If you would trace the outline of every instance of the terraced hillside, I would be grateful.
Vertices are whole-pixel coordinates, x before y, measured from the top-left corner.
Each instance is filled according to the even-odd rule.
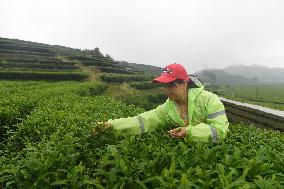
[[[39,43],[35,43],[26,41],[0,38],[0,79],[21,80],[83,80],[89,76],[81,70],[74,62],[61,60],[60,56],[64,54],[75,53],[79,51],[66,48],[65,53],[64,51],[65,47],[60,53],[56,51],[60,47],[53,48],[51,46]]]
[[[97,47],[93,50],[84,50],[76,49],[55,45],[50,45],[14,39],[0,38],[0,79],[19,80],[83,80],[97,78],[99,77],[93,77],[94,73],[103,73],[126,74],[137,74],[144,75],[145,73],[126,64],[122,64],[114,60],[108,55],[104,56]]]

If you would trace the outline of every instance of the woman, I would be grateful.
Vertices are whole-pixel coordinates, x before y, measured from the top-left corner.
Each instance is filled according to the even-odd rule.
[[[140,114],[134,117],[116,119],[101,123],[103,126],[103,130],[111,128],[118,130],[124,130],[132,134],[138,134],[152,131],[155,129],[166,125],[175,126],[176,128],[168,131],[169,135],[174,138],[182,138],[186,137],[190,140],[195,141],[203,141],[207,143],[208,139],[215,143],[216,143],[225,138],[227,133],[229,124],[225,112],[223,104],[215,94],[205,91],[203,85],[192,89],[190,86],[190,79],[185,69],[182,65],[174,63],[166,66],[161,75],[153,80],[154,83],[159,83],[163,85],[165,93],[168,97],[166,102],[155,109]],[[94,127],[93,133],[97,133],[98,129]]]

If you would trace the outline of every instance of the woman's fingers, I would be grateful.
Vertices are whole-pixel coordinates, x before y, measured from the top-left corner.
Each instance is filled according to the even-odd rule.
[[[96,126],[103,127],[104,127],[105,123],[106,122],[98,122],[97,121]]]
[[[179,128],[175,128],[168,131],[170,133],[176,133],[180,131],[181,130],[180,126]]]
[[[187,132],[185,128],[179,127],[180,128],[176,128],[169,131],[167,132],[172,136],[170,137],[177,138],[182,138],[186,136],[187,134]]]
[[[168,131],[171,133],[175,133],[179,131],[179,128],[175,128]]]
[[[105,125],[104,126],[105,129],[107,129],[111,128],[111,124],[108,122],[104,122]]]
[[[97,122],[96,125],[96,127],[92,128],[91,132],[95,135],[108,129],[111,128],[111,124],[107,122]]]

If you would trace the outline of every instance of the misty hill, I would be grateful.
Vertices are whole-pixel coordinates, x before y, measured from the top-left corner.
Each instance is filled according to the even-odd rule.
[[[223,70],[219,70],[215,69],[217,70],[212,70],[200,71],[193,74],[200,78],[203,83],[206,83],[214,85],[223,85],[227,84],[231,85],[244,84],[251,84],[255,83],[256,80],[254,79],[248,78],[241,76],[237,76],[229,74]]]
[[[254,65],[234,65],[224,68],[224,71],[229,74],[237,76],[240,76],[252,79],[257,79],[257,82],[260,83],[284,83],[284,68],[271,68],[260,65],[252,64]]]
[[[284,69],[282,68],[271,68],[259,65],[233,65],[227,67],[223,69],[211,69],[204,71],[200,71],[195,73],[204,83],[208,83],[216,85],[222,85],[227,84],[231,85],[248,84],[265,84],[280,83],[284,83]]]

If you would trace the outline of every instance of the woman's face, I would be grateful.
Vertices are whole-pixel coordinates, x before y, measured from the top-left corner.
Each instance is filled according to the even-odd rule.
[[[164,84],[164,90],[165,94],[169,97],[169,99],[174,101],[178,101],[184,98],[184,95],[187,95],[187,83],[185,82],[181,83],[171,82],[172,83]]]

